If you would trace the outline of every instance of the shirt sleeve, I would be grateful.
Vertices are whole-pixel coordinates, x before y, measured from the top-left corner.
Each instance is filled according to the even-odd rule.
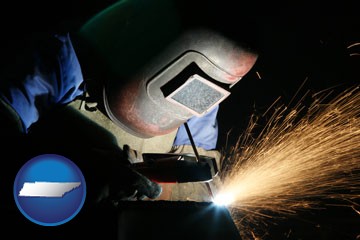
[[[200,117],[193,117],[187,121],[189,128],[195,144],[198,147],[200,147],[206,150],[212,150],[216,148],[218,136],[218,131],[217,116],[219,105],[218,105],[211,110],[211,111]],[[189,137],[184,126],[185,125],[181,125],[178,130],[173,144],[174,146],[187,145],[191,144]]]
[[[1,75],[0,95],[4,101],[8,103],[17,113],[23,123],[24,131],[27,132],[30,126],[37,121],[47,111],[57,106],[67,104],[83,93],[84,89],[83,78],[79,62],[72,44],[69,33],[64,35],[57,35],[47,36],[33,44],[27,44],[31,47],[18,56],[10,63],[13,70],[9,69],[6,74]]]

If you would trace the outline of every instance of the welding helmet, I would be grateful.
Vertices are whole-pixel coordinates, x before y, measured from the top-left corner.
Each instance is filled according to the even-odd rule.
[[[239,43],[208,27],[190,26],[183,24],[184,14],[179,12],[174,1],[166,0],[129,0],[118,2],[91,18],[80,30],[81,35],[92,45],[108,68],[109,76],[104,85],[102,97],[107,116],[116,124],[129,133],[142,138],[147,138],[167,134],[175,130],[193,116],[202,116],[230,95],[230,88],[236,83],[252,68],[256,61],[257,54],[243,47]]]

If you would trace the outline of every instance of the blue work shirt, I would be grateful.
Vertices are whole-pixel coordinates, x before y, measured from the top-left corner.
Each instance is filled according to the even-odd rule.
[[[84,92],[83,76],[80,65],[71,41],[69,33],[62,35],[53,35],[47,39],[46,44],[37,44],[34,49],[26,49],[26,55],[17,56],[13,63],[11,63],[14,70],[7,74],[1,73],[0,80],[0,97],[16,111],[23,123],[24,133],[28,132],[30,126],[37,121],[47,111],[55,107],[69,103]]]
[[[217,112],[218,114],[219,105],[216,105],[213,109],[204,115],[200,117],[193,117],[188,120],[187,123],[195,144],[198,147],[200,147],[206,150],[212,150],[216,149],[218,135]],[[187,145],[191,145],[190,139],[188,135],[184,125],[181,125],[178,130],[174,142],[173,146]]]

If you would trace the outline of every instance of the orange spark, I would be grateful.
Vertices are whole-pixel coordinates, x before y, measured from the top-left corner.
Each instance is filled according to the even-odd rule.
[[[300,102],[291,109],[285,106],[274,108],[274,112],[264,127],[256,137],[254,131],[260,127],[255,116],[252,117],[247,129],[239,138],[237,142],[227,153],[223,153],[223,169],[221,173],[222,184],[217,194],[231,193],[233,197],[233,203],[229,205],[229,209],[239,230],[249,229],[249,225],[263,223],[277,215],[287,216],[295,214],[302,210],[316,208],[320,200],[331,199],[337,199],[353,201],[360,198],[360,95],[359,86],[345,90],[330,101],[331,91],[320,92],[312,96],[313,102],[307,107]]]

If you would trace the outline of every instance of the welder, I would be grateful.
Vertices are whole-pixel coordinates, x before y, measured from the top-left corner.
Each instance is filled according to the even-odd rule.
[[[176,131],[172,151],[184,153],[191,151],[191,140],[183,124],[187,123],[192,133],[195,144],[203,153],[216,151],[218,129],[216,117],[220,103],[229,96],[231,87],[247,74],[257,60],[257,54],[225,35],[210,28],[200,26],[190,27],[184,23],[184,14],[177,11],[176,4],[170,0],[162,1],[131,0],[118,2],[96,15],[75,32],[48,34],[35,38],[28,48],[8,62],[1,70],[0,93],[1,131],[11,139],[15,136],[22,138],[32,132],[34,126],[48,113],[63,107],[77,99],[85,100],[88,107],[92,102],[97,103],[96,108],[119,127],[131,135],[146,139],[167,134]],[[161,186],[132,168],[119,157],[119,161],[105,167],[112,176],[107,178],[117,184],[107,183],[99,198],[138,199],[146,198],[155,199],[161,195]],[[125,162],[132,159],[126,152]]]

